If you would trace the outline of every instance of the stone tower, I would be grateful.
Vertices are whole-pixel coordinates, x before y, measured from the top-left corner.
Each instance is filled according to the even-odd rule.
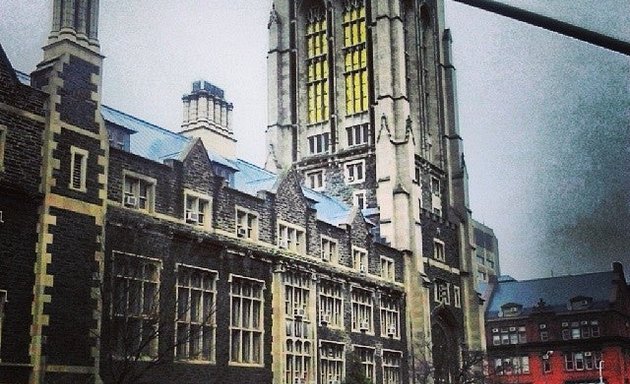
[[[44,196],[39,211],[33,296],[30,353],[32,368],[30,382],[98,382],[101,300],[106,194],[108,143],[107,134],[100,114],[102,58],[97,37],[99,0],[54,0],[51,32],[44,48],[44,58],[31,75],[33,87],[43,90],[48,96],[43,137],[40,193]]]
[[[466,171],[457,123],[454,70],[450,55],[451,34],[444,27],[443,0],[305,0],[301,1],[275,0],[270,14],[268,68],[269,102],[267,136],[268,155],[266,165],[269,170],[280,171],[293,166],[301,172],[307,185],[314,189],[325,191],[361,208],[365,216],[380,224],[378,238],[407,253],[408,338],[412,347],[410,364],[433,354],[436,380],[453,383],[459,357],[466,350],[482,350],[480,311],[470,275],[471,246]]]

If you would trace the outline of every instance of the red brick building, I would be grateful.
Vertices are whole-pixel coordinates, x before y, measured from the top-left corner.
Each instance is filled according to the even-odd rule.
[[[520,281],[505,278],[490,283],[486,314],[486,333],[488,349],[488,372],[491,383],[536,383],[573,384],[600,383],[600,363],[602,382],[610,384],[626,384],[630,382],[630,292],[621,263],[614,263],[612,271]]]

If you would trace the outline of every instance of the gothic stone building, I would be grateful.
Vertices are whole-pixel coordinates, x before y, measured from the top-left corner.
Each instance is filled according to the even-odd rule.
[[[102,58],[97,37],[98,1],[55,1],[52,28],[42,61],[30,76],[15,71],[0,48],[0,383],[74,383],[79,382],[340,383],[354,361],[374,383],[407,383],[433,365],[436,382],[455,383],[462,352],[483,347],[477,301],[469,271],[471,243],[465,192],[466,175],[454,118],[453,77],[440,2],[358,1],[321,3],[276,1],[270,17],[270,113],[268,166],[274,173],[236,158],[231,120],[232,107],[221,89],[205,81],[198,81],[184,98],[182,133],[174,133],[100,104]]]

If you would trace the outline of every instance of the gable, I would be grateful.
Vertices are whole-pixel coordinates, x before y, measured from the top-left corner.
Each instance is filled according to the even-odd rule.
[[[201,191],[207,191],[211,189],[214,178],[214,174],[212,171],[212,166],[206,150],[201,140],[199,139],[193,139],[188,145],[182,153],[183,171],[183,179],[184,185],[193,189]]]
[[[292,168],[284,175],[279,178],[276,190],[276,210],[278,214],[278,218],[292,223],[304,226],[310,206],[302,191],[299,177],[296,171]]]

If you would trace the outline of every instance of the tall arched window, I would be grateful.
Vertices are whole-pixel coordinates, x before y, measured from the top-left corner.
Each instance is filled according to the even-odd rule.
[[[346,115],[351,115],[367,111],[368,107],[368,85],[367,62],[367,43],[366,11],[364,2],[361,0],[348,0],[345,4],[343,14],[343,31],[344,41],[343,45],[344,57],[344,65],[346,104]]]
[[[326,17],[326,12],[322,9],[318,7],[311,9],[308,14],[306,28],[307,60],[307,85],[308,109],[307,120],[308,124],[312,124],[324,122],[329,119],[329,100],[328,39]]]

